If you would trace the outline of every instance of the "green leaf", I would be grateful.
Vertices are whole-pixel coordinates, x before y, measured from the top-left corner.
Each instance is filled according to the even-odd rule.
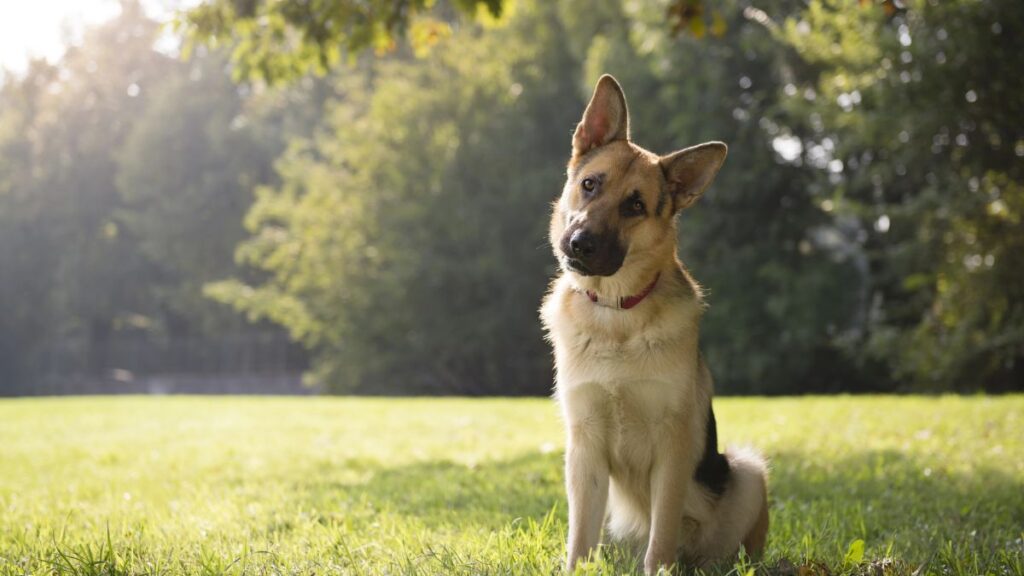
[[[862,562],[864,558],[865,543],[863,539],[856,539],[850,543],[850,544],[844,558],[844,563],[849,564],[858,564]]]

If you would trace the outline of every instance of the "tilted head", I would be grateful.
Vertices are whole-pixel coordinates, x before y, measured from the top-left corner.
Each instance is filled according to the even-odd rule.
[[[601,77],[573,137],[573,150],[562,195],[555,207],[550,229],[550,241],[564,270],[582,277],[608,277],[641,272],[640,268],[652,268],[675,255],[675,216],[696,201],[714,178],[726,157],[727,147],[722,142],[710,142],[660,156],[630,142],[627,105],[622,89],[613,77],[606,75]]]

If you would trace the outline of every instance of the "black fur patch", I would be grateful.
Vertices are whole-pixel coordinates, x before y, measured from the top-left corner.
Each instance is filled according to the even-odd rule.
[[[619,210],[620,215],[627,218],[630,217],[647,216],[646,208],[643,204],[642,196],[638,190],[634,190],[632,194],[625,199],[620,203]],[[641,210],[635,210],[633,204],[638,201],[645,207]]]
[[[657,205],[655,210],[655,214],[659,216],[661,215],[667,203],[669,197],[667,189],[663,186],[659,194]]]
[[[724,454],[718,452],[717,445],[717,426],[712,407],[709,404],[708,418],[706,427],[705,444],[704,452],[695,473],[695,479],[715,495],[720,497],[725,491],[731,471],[727,460]]]

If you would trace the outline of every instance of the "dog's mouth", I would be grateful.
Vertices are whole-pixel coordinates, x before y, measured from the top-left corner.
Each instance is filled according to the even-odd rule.
[[[587,263],[579,259],[567,257],[563,260],[565,269],[585,277],[594,276],[609,277],[614,275],[621,268],[622,262],[620,261],[609,265],[605,262]]]
[[[566,258],[565,261],[566,267],[579,274],[585,276],[591,276],[593,273],[581,260],[573,258]]]

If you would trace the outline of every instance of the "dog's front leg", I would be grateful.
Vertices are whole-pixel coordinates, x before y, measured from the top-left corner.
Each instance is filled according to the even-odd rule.
[[[662,447],[653,465],[651,473],[651,528],[644,566],[645,574],[656,574],[660,568],[672,565],[677,559],[685,498],[688,486],[686,474],[686,456],[680,445]]]
[[[579,429],[572,431],[568,440],[566,458],[566,484],[569,507],[569,533],[567,551],[567,570],[571,572],[575,567],[578,561],[587,559],[599,542],[608,495],[609,479],[608,465],[597,439],[582,433]]]

